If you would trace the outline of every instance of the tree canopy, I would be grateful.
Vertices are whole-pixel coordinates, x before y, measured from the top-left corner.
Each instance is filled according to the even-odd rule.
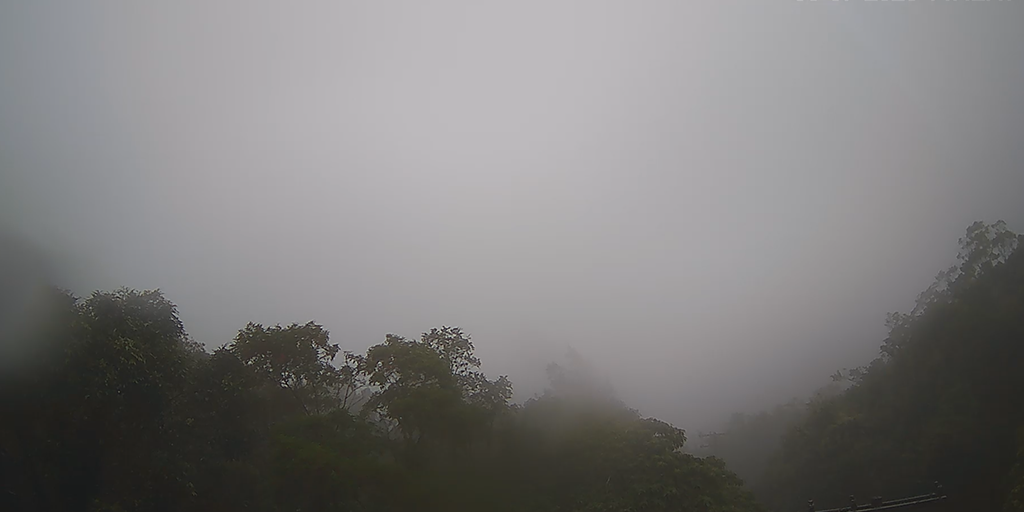
[[[81,299],[57,290],[50,295],[48,320],[36,330],[35,341],[50,351],[31,371],[14,374],[4,383],[0,440],[3,510],[177,511],[393,511],[758,510],[751,497],[720,461],[701,459],[680,453],[685,433],[668,424],[640,416],[614,400],[587,400],[601,393],[579,393],[588,380],[553,369],[552,391],[521,406],[510,404],[513,384],[504,376],[491,380],[483,373],[470,336],[456,326],[430,329],[417,340],[390,334],[363,354],[345,353],[317,323],[267,326],[251,323],[243,327],[232,342],[210,354],[187,336],[175,306],[159,292],[122,289]]]
[[[844,506],[849,495],[894,497],[929,491],[938,480],[949,493],[979,509],[1021,511],[1023,482],[1021,467],[1024,427],[1024,253],[1020,249],[1021,238],[1001,222],[971,224],[961,242],[956,264],[938,274],[934,283],[921,293],[912,312],[889,314],[886,324],[889,331],[876,359],[867,366],[836,372],[828,389],[806,402],[751,418],[739,416],[711,452],[737,463],[735,469],[752,479],[751,488],[774,510],[798,510],[811,498],[824,506]],[[757,439],[773,449],[756,451],[744,443]]]
[[[978,508],[1024,511],[1024,258],[1019,237],[1001,222],[969,226],[956,265],[940,273],[910,312],[888,315],[889,333],[871,365],[835,372],[834,381],[805,402],[792,402],[760,414],[733,416],[723,436],[710,436],[702,456],[685,453],[686,432],[626,407],[576,352],[564,362],[548,366],[549,389],[522,404],[511,404],[512,384],[506,376],[488,378],[469,334],[454,325],[430,329],[417,339],[390,334],[363,353],[345,352],[321,324],[244,325],[231,342],[210,353],[187,335],[175,306],[158,291],[115,290],[80,298],[56,289],[34,294],[32,319],[17,330],[17,343],[30,343],[23,371],[3,373],[0,392],[0,510],[177,511],[441,511],[576,512],[664,511],[743,512],[767,509],[802,510],[809,498],[825,506],[846,504],[848,495],[895,497],[929,490],[936,479]]]

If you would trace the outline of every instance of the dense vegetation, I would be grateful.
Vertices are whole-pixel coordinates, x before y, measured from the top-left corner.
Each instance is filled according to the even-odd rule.
[[[481,373],[470,337],[456,327],[434,328],[416,340],[391,335],[364,354],[343,353],[319,324],[279,326],[246,325],[230,344],[210,354],[187,337],[174,306],[159,293],[122,290],[81,299],[55,291],[44,302],[50,311],[30,334],[32,346],[45,350],[34,366],[6,377],[0,433],[3,510],[390,511],[563,511],[684,510],[737,511],[758,510],[750,495],[720,460],[683,454],[684,432],[658,420],[644,418],[615,400],[576,362],[550,366],[551,390],[521,406],[509,405],[512,384],[504,377],[491,381]]]
[[[34,364],[4,375],[0,429],[0,510],[397,511],[759,511],[751,490],[772,510],[801,510],[811,497],[824,506],[845,504],[848,495],[897,497],[930,489],[936,479],[978,509],[1024,511],[1024,260],[1019,237],[1000,223],[971,225],[962,241],[959,261],[921,295],[913,312],[889,315],[889,333],[878,358],[868,366],[840,372],[809,401],[789,403],[757,415],[734,415],[724,435],[711,437],[705,450],[718,458],[683,454],[684,432],[664,422],[640,416],[615,399],[576,356],[548,368],[550,389],[521,405],[509,404],[513,385],[505,378],[487,379],[469,336],[455,326],[432,329],[416,340],[390,335],[361,355],[343,351],[316,322],[279,326],[247,325],[226,345],[211,354],[187,336],[173,304],[156,291],[97,292],[84,300],[54,289],[39,297],[35,326],[5,333],[35,351]]]
[[[769,460],[778,450],[783,436],[807,417],[807,407],[805,402],[795,399],[789,402],[755,414],[736,413],[731,416],[720,431],[700,434],[695,443],[688,443],[687,449],[696,455],[705,456],[715,456],[725,461],[728,467],[738,475],[750,489],[758,489],[767,471]]]
[[[957,265],[939,274],[934,284],[919,296],[916,308],[909,313],[893,313],[888,318],[889,333],[878,356],[869,366],[835,373],[832,383],[805,403],[789,405],[754,416],[736,415],[724,434],[713,439],[708,453],[718,454],[747,479],[762,501],[775,510],[800,510],[809,498],[824,506],[843,506],[851,493],[864,498],[877,495],[896,497],[931,490],[933,480],[942,482],[945,490],[977,510],[1024,511],[1024,251],[1019,250],[1021,238],[1000,222],[993,224],[974,223],[962,239]]]

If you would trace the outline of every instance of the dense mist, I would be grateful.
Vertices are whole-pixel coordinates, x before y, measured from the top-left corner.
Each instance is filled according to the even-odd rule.
[[[413,339],[435,327],[458,326],[471,336],[487,379],[509,376],[517,404],[550,389],[548,364],[578,357],[629,407],[695,434],[727,427],[734,412],[753,414],[814,396],[837,370],[869,364],[887,337],[886,314],[913,309],[918,294],[955,260],[964,228],[979,220],[1024,230],[1024,65],[1024,2],[724,1],[615,2],[177,2],[164,4],[7,2],[0,6],[0,268],[5,289],[0,315],[5,373],[46,357],[44,350],[17,344],[40,284],[53,284],[83,298],[96,290],[158,290],[174,305],[188,336],[211,352],[232,342],[249,321],[265,326],[318,323],[342,350],[362,354],[392,334]]]

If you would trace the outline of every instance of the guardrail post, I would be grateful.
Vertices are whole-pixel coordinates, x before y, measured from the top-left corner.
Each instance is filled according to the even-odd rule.
[[[808,509],[807,507],[808,512],[815,512],[815,509],[814,500],[808,500]]]
[[[849,499],[850,505],[850,511],[856,511],[857,509],[857,504],[854,495],[850,495]]]

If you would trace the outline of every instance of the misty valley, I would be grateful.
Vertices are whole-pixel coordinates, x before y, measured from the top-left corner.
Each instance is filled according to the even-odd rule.
[[[548,364],[546,390],[521,403],[511,402],[513,383],[506,377],[488,378],[469,334],[457,327],[436,327],[413,339],[391,334],[361,354],[347,351],[317,322],[267,326],[249,322],[230,342],[210,352],[187,334],[174,304],[159,291],[98,291],[83,299],[58,289],[33,290],[31,307],[22,311],[20,327],[4,332],[29,354],[21,368],[4,373],[0,419],[0,509],[7,511],[533,511],[780,511],[835,508],[898,509],[914,495],[925,501],[914,510],[1024,510],[1024,252],[1004,222],[972,224],[961,239],[957,261],[920,295],[913,311],[890,314],[878,357],[867,366],[837,370],[828,384],[799,399],[753,414],[737,413],[716,432],[694,435],[656,418],[644,417],[624,403],[580,352]]]
[[[0,0],[0,512],[1024,512],[1024,234],[1024,0],[576,0],[80,1]]]

